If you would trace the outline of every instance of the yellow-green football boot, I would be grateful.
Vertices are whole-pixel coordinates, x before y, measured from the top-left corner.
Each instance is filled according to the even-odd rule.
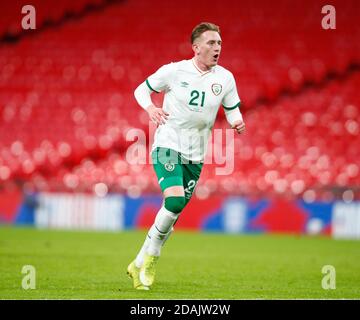
[[[135,259],[133,262],[131,262],[127,268],[127,273],[129,277],[133,280],[133,285],[136,290],[149,290],[149,288],[148,287],[143,285],[140,280],[139,278],[140,268],[136,267],[135,263]]]
[[[152,256],[145,253],[144,257],[144,261],[142,267],[140,268],[139,279],[143,286],[149,287],[154,283],[156,271],[156,264],[159,258],[158,256]]]

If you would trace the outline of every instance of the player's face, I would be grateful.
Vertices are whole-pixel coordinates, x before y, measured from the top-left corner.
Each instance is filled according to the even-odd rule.
[[[220,56],[222,40],[218,32],[214,31],[207,31],[203,33],[199,37],[194,45],[194,50],[200,63],[204,64],[208,67],[212,67],[218,64],[219,56]]]

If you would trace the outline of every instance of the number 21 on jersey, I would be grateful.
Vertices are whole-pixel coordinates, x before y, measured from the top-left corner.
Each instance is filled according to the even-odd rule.
[[[190,95],[191,97],[189,104],[189,105],[194,106],[199,106],[199,102],[201,107],[205,106],[204,105],[205,97],[205,93],[203,90],[201,93],[201,98],[200,100],[200,95],[199,91],[195,90],[193,90]]]

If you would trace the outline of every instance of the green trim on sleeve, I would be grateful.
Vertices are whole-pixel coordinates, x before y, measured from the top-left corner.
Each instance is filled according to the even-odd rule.
[[[223,105],[224,109],[228,110],[232,110],[240,106],[240,102],[238,102],[235,106],[231,107],[227,107]]]
[[[154,90],[151,86],[148,80],[149,79],[146,79],[146,83],[150,90],[155,91],[153,92],[159,93],[159,91]]]

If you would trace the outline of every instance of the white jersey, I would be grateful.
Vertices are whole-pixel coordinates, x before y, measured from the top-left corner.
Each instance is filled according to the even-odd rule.
[[[240,101],[237,91],[235,80],[231,72],[218,65],[206,72],[201,71],[195,64],[195,62],[191,59],[165,65],[160,68],[145,81],[150,89],[156,92],[164,91],[165,95],[163,105],[163,110],[170,114],[165,124],[159,126],[155,133],[153,148],[160,147],[170,148],[180,153],[185,158],[189,160],[203,162],[205,157],[209,137],[216,118],[217,113],[221,103],[225,109],[233,109],[239,107]]]

